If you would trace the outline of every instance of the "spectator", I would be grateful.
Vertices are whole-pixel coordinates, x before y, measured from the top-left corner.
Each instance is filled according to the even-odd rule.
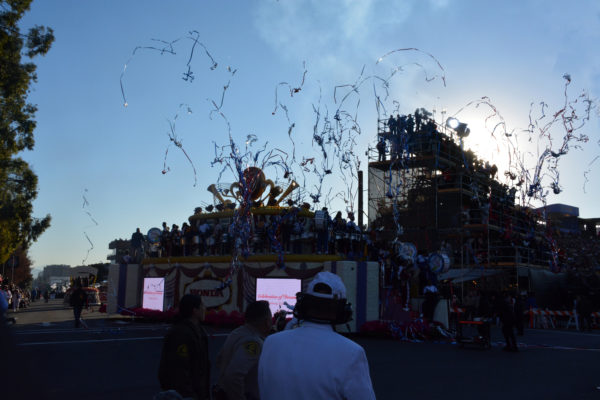
[[[22,296],[19,288],[15,288],[13,291],[12,301],[13,311],[13,312],[17,312],[19,308]]]

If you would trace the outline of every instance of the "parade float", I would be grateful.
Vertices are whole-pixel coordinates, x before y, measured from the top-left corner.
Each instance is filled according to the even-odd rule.
[[[305,289],[314,276],[321,271],[329,271],[340,276],[347,288],[348,301],[352,303],[354,315],[348,329],[357,332],[365,322],[379,319],[379,267],[377,262],[350,261],[337,254],[316,254],[314,247],[313,227],[320,227],[325,217],[322,211],[311,211],[308,203],[296,207],[291,201],[281,204],[299,185],[292,180],[285,190],[266,178],[261,168],[250,167],[244,170],[241,180],[228,187],[209,185],[208,190],[213,196],[215,205],[199,209],[188,218],[190,225],[198,226],[210,222],[212,232],[220,232],[221,246],[228,246],[216,253],[197,250],[201,241],[205,249],[215,245],[215,239],[192,236],[189,248],[194,249],[189,255],[167,256],[156,250],[160,242],[161,230],[156,228],[151,229],[147,236],[156,257],[146,257],[138,264],[111,264],[109,274],[108,312],[136,315],[152,309],[155,314],[175,309],[181,297],[187,293],[200,295],[208,310],[207,319],[238,320],[248,303],[257,300],[268,300],[272,310],[292,310],[296,293]],[[279,239],[279,232],[257,235],[257,222],[263,220],[280,222],[286,219],[302,220],[306,230],[292,239],[296,252],[284,251]],[[265,252],[254,252],[256,245],[265,248]]]
[[[89,306],[101,304],[100,291],[96,286],[96,282],[98,273],[98,269],[90,266],[80,266],[78,267],[71,268],[70,275],[70,288],[66,291],[63,302],[66,305],[70,305],[70,301],[71,295],[74,290],[75,283],[77,282],[87,294],[87,303]]]

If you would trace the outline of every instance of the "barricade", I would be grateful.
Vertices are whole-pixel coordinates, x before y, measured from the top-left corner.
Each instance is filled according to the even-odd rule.
[[[452,330],[456,332],[458,329],[458,322],[461,318],[460,314],[465,314],[466,312],[466,308],[456,307],[451,307],[453,306],[449,307],[449,328]]]
[[[568,329],[572,327],[579,331],[579,319],[576,311],[539,309],[537,308],[531,308],[523,312],[525,315],[529,315],[529,328],[555,329],[558,328]],[[449,312],[457,315],[466,313],[466,308],[456,307],[449,307]],[[591,315],[595,326],[600,324],[600,312],[592,312]]]
[[[577,331],[579,327],[578,315],[575,310],[571,311],[561,310],[546,310],[534,308],[531,308],[523,313],[529,314],[529,328],[555,329],[558,327],[567,329],[573,326]]]

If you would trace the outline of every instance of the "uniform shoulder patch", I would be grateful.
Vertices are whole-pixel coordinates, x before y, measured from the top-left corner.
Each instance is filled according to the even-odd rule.
[[[176,354],[181,357],[185,358],[189,357],[189,352],[188,347],[186,344],[182,344],[178,346],[176,350]]]
[[[252,341],[251,342],[247,342],[244,344],[244,348],[247,354],[251,355],[252,356],[257,356],[259,351],[259,346],[258,342]]]

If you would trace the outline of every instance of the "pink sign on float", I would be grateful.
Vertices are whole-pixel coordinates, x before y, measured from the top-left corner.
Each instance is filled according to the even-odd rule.
[[[156,310],[163,311],[164,297],[164,278],[144,278],[143,301],[142,307],[146,309]]]
[[[256,301],[264,300],[268,301],[273,314],[282,309],[286,311],[291,311],[287,305],[293,307],[296,302],[296,293],[301,291],[301,279],[273,278],[257,278],[256,283]]]

